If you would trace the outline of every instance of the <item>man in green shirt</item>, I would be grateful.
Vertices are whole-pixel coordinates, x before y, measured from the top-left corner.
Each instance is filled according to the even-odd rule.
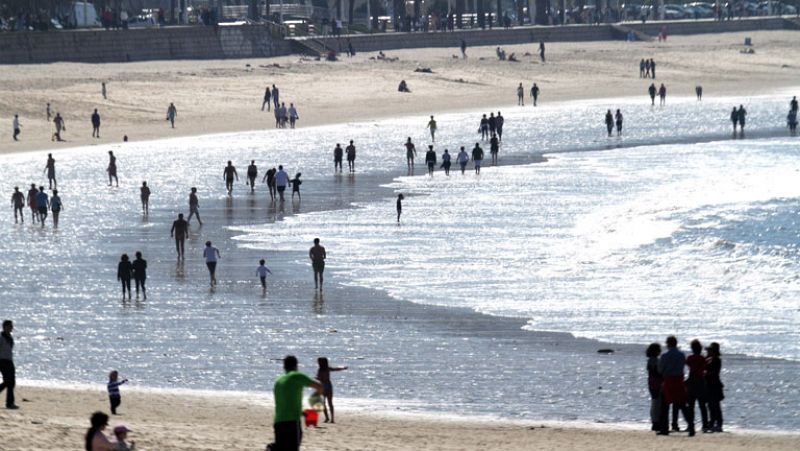
[[[272,451],[299,451],[302,438],[301,420],[302,416],[302,403],[303,391],[305,387],[311,387],[319,392],[323,390],[322,385],[313,379],[297,370],[298,364],[296,357],[290,355],[285,358],[283,362],[285,373],[277,379],[274,385],[275,412],[274,423],[275,442],[272,446]]]

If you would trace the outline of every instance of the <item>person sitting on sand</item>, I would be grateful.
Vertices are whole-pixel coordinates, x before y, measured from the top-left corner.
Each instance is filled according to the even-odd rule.
[[[113,451],[116,445],[117,444],[108,440],[108,439],[102,431],[108,426],[109,416],[101,412],[95,412],[90,419],[91,425],[85,436],[85,451]]]
[[[506,60],[506,52],[499,47],[497,47],[496,50],[496,54],[499,60],[503,61]]]
[[[401,92],[409,93],[411,92],[407,85],[406,81],[402,79],[398,87],[398,91]]]
[[[134,441],[131,441],[129,445],[126,441],[128,432],[134,432],[123,425],[119,425],[114,428],[113,431],[117,441],[116,448],[115,446],[114,451],[135,451],[136,445]]]
[[[515,53],[512,52],[509,56],[508,59],[509,62],[518,62],[520,61],[516,58]]]

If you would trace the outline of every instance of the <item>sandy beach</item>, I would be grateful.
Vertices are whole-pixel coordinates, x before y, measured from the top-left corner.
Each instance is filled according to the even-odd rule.
[[[766,31],[754,32],[670,37],[668,42],[606,42],[555,43],[548,46],[546,65],[539,62],[534,44],[503,47],[508,54],[515,53],[520,62],[497,61],[494,47],[469,48],[467,60],[454,58],[457,48],[397,50],[386,55],[399,60],[390,62],[372,59],[377,55],[361,53],[334,63],[291,56],[269,59],[197,61],[157,61],[111,64],[57,64],[4,66],[0,72],[0,116],[6,121],[0,130],[1,152],[66,148],[80,145],[121,142],[123,135],[135,140],[270,128],[274,126],[273,114],[260,111],[265,86],[275,84],[280,88],[282,101],[298,106],[299,127],[401,116],[516,105],[516,87],[521,81],[527,91],[534,80],[541,87],[541,102],[574,99],[645,95],[650,80],[638,79],[638,60],[652,56],[658,64],[656,83],[666,83],[669,96],[693,96],[695,84],[702,83],[707,97],[718,95],[752,95],[796,84],[795,67],[800,51],[795,44],[800,31]],[[66,122],[65,143],[51,143],[54,126],[46,120],[46,103],[50,101],[53,114],[60,111]],[[91,139],[90,114],[97,107],[102,117],[101,139]],[[19,113],[23,131],[19,143],[11,140],[11,118]],[[169,103],[174,101],[178,112],[176,128],[172,130],[165,118]],[[753,38],[755,54],[740,54],[745,36]],[[405,79],[413,93],[397,93],[399,80]],[[414,73],[416,67],[430,67],[434,73]],[[108,100],[101,97],[101,84],[107,82]]]
[[[482,449],[603,451],[644,449],[728,451],[745,450],[796,450],[800,440],[798,435],[746,432],[700,435],[690,440],[683,434],[657,439],[650,433],[602,425],[587,427],[534,423],[514,423],[411,416],[388,416],[380,413],[370,414],[339,409],[338,424],[306,429],[303,450],[478,450]],[[153,393],[128,390],[123,395],[122,415],[112,418],[111,425],[124,424],[136,432],[129,437],[137,442],[137,450],[261,450],[271,438],[271,403],[268,397],[218,393],[211,395]],[[107,401],[102,386],[95,390],[51,389],[20,387],[21,411],[0,411],[0,421],[3,425],[3,438],[0,448],[5,451],[77,448],[87,427],[89,414],[96,410],[107,410]]]

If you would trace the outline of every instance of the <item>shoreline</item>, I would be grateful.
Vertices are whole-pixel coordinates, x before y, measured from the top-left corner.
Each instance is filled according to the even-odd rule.
[[[591,424],[581,425],[531,421],[474,421],[468,418],[397,416],[380,412],[358,413],[340,409],[337,424],[305,429],[303,450],[410,450],[414,449],[447,450],[480,449],[493,445],[509,450],[527,450],[534,446],[544,450],[568,449],[583,451],[637,450],[655,446],[678,446],[682,449],[714,451],[763,450],[779,451],[795,449],[800,437],[797,433],[746,431],[737,430],[720,434],[702,434],[690,439],[681,433],[657,438],[649,431],[611,424]],[[261,399],[250,400],[223,396],[215,398],[190,394],[145,394],[126,389],[120,411],[122,415],[111,418],[110,425],[125,424],[135,431],[129,436],[143,449],[198,450],[261,449],[272,440],[271,416],[272,406],[259,404]],[[19,412],[0,411],[0,420],[9,427],[4,435],[4,450],[49,449],[55,443],[79,443],[88,425],[88,416],[94,410],[103,408],[108,400],[102,388],[96,392],[26,388],[27,401],[22,401]],[[76,412],[75,405],[82,405],[85,411]]]

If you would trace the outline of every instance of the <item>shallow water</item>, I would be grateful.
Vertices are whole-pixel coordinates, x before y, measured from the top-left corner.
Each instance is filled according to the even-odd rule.
[[[1,217],[3,268],[0,277],[2,316],[16,319],[20,378],[101,383],[109,368],[118,368],[140,386],[266,391],[279,368],[278,359],[290,351],[299,355],[308,372],[313,357],[324,354],[354,370],[336,375],[342,396],[381,400],[392,408],[593,421],[639,421],[647,416],[640,348],[620,346],[616,356],[597,356],[597,343],[535,332],[549,329],[621,343],[647,343],[671,333],[720,341],[725,351],[798,360],[795,229],[797,152],[794,138],[619,148],[648,143],[709,141],[728,137],[727,108],[740,100],[671,100],[667,108],[650,108],[645,99],[620,99],[507,110],[502,160],[550,152],[548,163],[483,169],[481,177],[405,176],[404,140],[410,134],[423,151],[426,117],[305,129],[220,135],[58,151],[55,155],[64,209],[59,230],[14,224],[10,213]],[[732,423],[747,427],[798,429],[796,362],[727,358]],[[231,158],[243,176],[251,157],[261,166],[285,163],[290,173],[304,173],[304,202],[270,204],[262,184],[257,195],[247,194],[241,179],[231,200],[225,194],[221,168]],[[115,276],[120,253],[142,250],[150,265],[148,302],[121,303]],[[204,227],[193,226],[185,264],[176,264],[169,226],[177,212],[185,212],[189,186],[198,186]],[[748,101],[750,136],[780,135],[787,98],[757,97]],[[44,153],[1,156],[0,177],[8,187],[43,181]],[[471,146],[478,120],[475,113],[438,116],[441,147]],[[312,293],[305,253],[314,236],[320,236],[329,251],[329,288],[323,297]],[[358,145],[357,175],[331,176],[333,144],[351,139]],[[210,292],[200,252],[208,238],[220,247],[219,288]],[[626,137],[606,139],[602,118],[605,108],[619,106],[626,114]],[[275,274],[265,297],[256,286],[255,266],[264,255]],[[105,187],[106,151],[117,153],[121,187]],[[146,179],[153,192],[149,218],[141,216],[137,186]],[[392,190],[408,193],[402,226],[395,225]],[[613,150],[552,155],[559,151],[606,148]],[[317,212],[345,207],[352,199],[360,208]]]

